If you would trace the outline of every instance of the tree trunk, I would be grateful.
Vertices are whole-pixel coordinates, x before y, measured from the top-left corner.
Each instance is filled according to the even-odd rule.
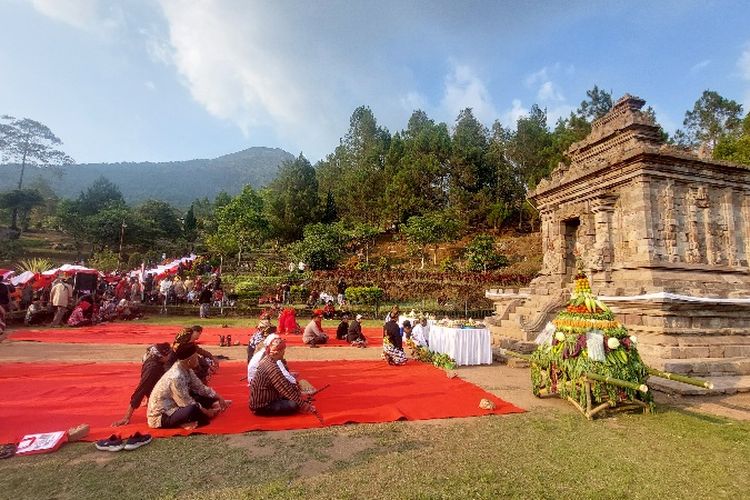
[[[14,207],[12,211],[11,220],[11,224],[10,228],[14,230],[18,230],[17,224],[18,216],[18,208]]]

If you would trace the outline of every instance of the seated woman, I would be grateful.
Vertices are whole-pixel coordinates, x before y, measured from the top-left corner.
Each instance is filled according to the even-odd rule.
[[[407,359],[402,346],[402,338],[400,329],[398,323],[399,311],[394,308],[390,313],[388,322],[384,325],[383,350],[383,358],[391,365],[402,365],[406,363]]]
[[[328,319],[334,319],[336,316],[336,310],[332,300],[329,300],[326,304],[323,309],[323,318]]]
[[[270,323],[270,319],[261,319],[254,333],[251,337],[248,343],[248,363],[255,352],[257,347],[273,332],[273,328]]]
[[[82,300],[77,305],[69,317],[67,323],[71,327],[79,327],[89,325],[91,324],[91,313],[92,305],[89,301]]]
[[[302,331],[300,326],[296,320],[296,311],[293,307],[289,307],[282,310],[279,315],[278,333],[283,334],[298,334]]]

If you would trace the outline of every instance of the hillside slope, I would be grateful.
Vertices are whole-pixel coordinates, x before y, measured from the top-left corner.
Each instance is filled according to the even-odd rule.
[[[119,187],[127,202],[135,203],[148,199],[159,199],[181,207],[187,207],[194,199],[206,197],[213,199],[219,192],[224,191],[232,195],[237,194],[246,183],[256,188],[266,185],[276,176],[278,166],[285,161],[294,159],[293,155],[283,150],[263,147],[255,147],[229,154],[213,159],[197,159],[184,161],[162,162],[79,164],[59,169],[26,169],[24,187],[31,187],[41,178],[61,197],[75,197],[100,176],[104,176]],[[0,191],[15,189],[20,171],[16,165],[0,165]]]

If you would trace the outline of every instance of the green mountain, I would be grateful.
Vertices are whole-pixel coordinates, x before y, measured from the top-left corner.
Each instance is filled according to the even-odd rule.
[[[104,176],[119,187],[127,203],[136,203],[148,199],[162,200],[179,207],[186,207],[197,198],[207,197],[212,200],[219,192],[224,191],[232,195],[237,194],[246,183],[256,188],[264,186],[276,177],[278,166],[284,161],[293,160],[294,156],[284,150],[262,147],[255,147],[213,159],[197,159],[184,161],[164,162],[77,164],[62,168],[41,169],[27,168],[23,187],[33,187],[41,181],[50,186],[59,197],[75,198],[100,176]],[[16,188],[20,172],[18,165],[0,165],[0,192]]]

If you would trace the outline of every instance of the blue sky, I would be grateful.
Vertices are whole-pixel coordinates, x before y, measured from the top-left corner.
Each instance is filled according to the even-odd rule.
[[[98,0],[0,0],[0,114],[32,118],[47,124],[64,142],[63,149],[79,162],[162,161],[215,157],[253,146],[280,147],[294,154],[304,153],[313,163],[330,153],[347,130],[352,110],[363,104],[371,107],[380,123],[393,132],[404,128],[413,109],[424,109],[432,119],[452,124],[460,110],[469,106],[488,127],[497,119],[509,126],[534,103],[547,108],[552,127],[556,118],[575,109],[594,83],[618,97],[627,92],[645,98],[666,130],[673,132],[704,89],[713,89],[750,109],[750,1],[662,1],[402,1]]]

